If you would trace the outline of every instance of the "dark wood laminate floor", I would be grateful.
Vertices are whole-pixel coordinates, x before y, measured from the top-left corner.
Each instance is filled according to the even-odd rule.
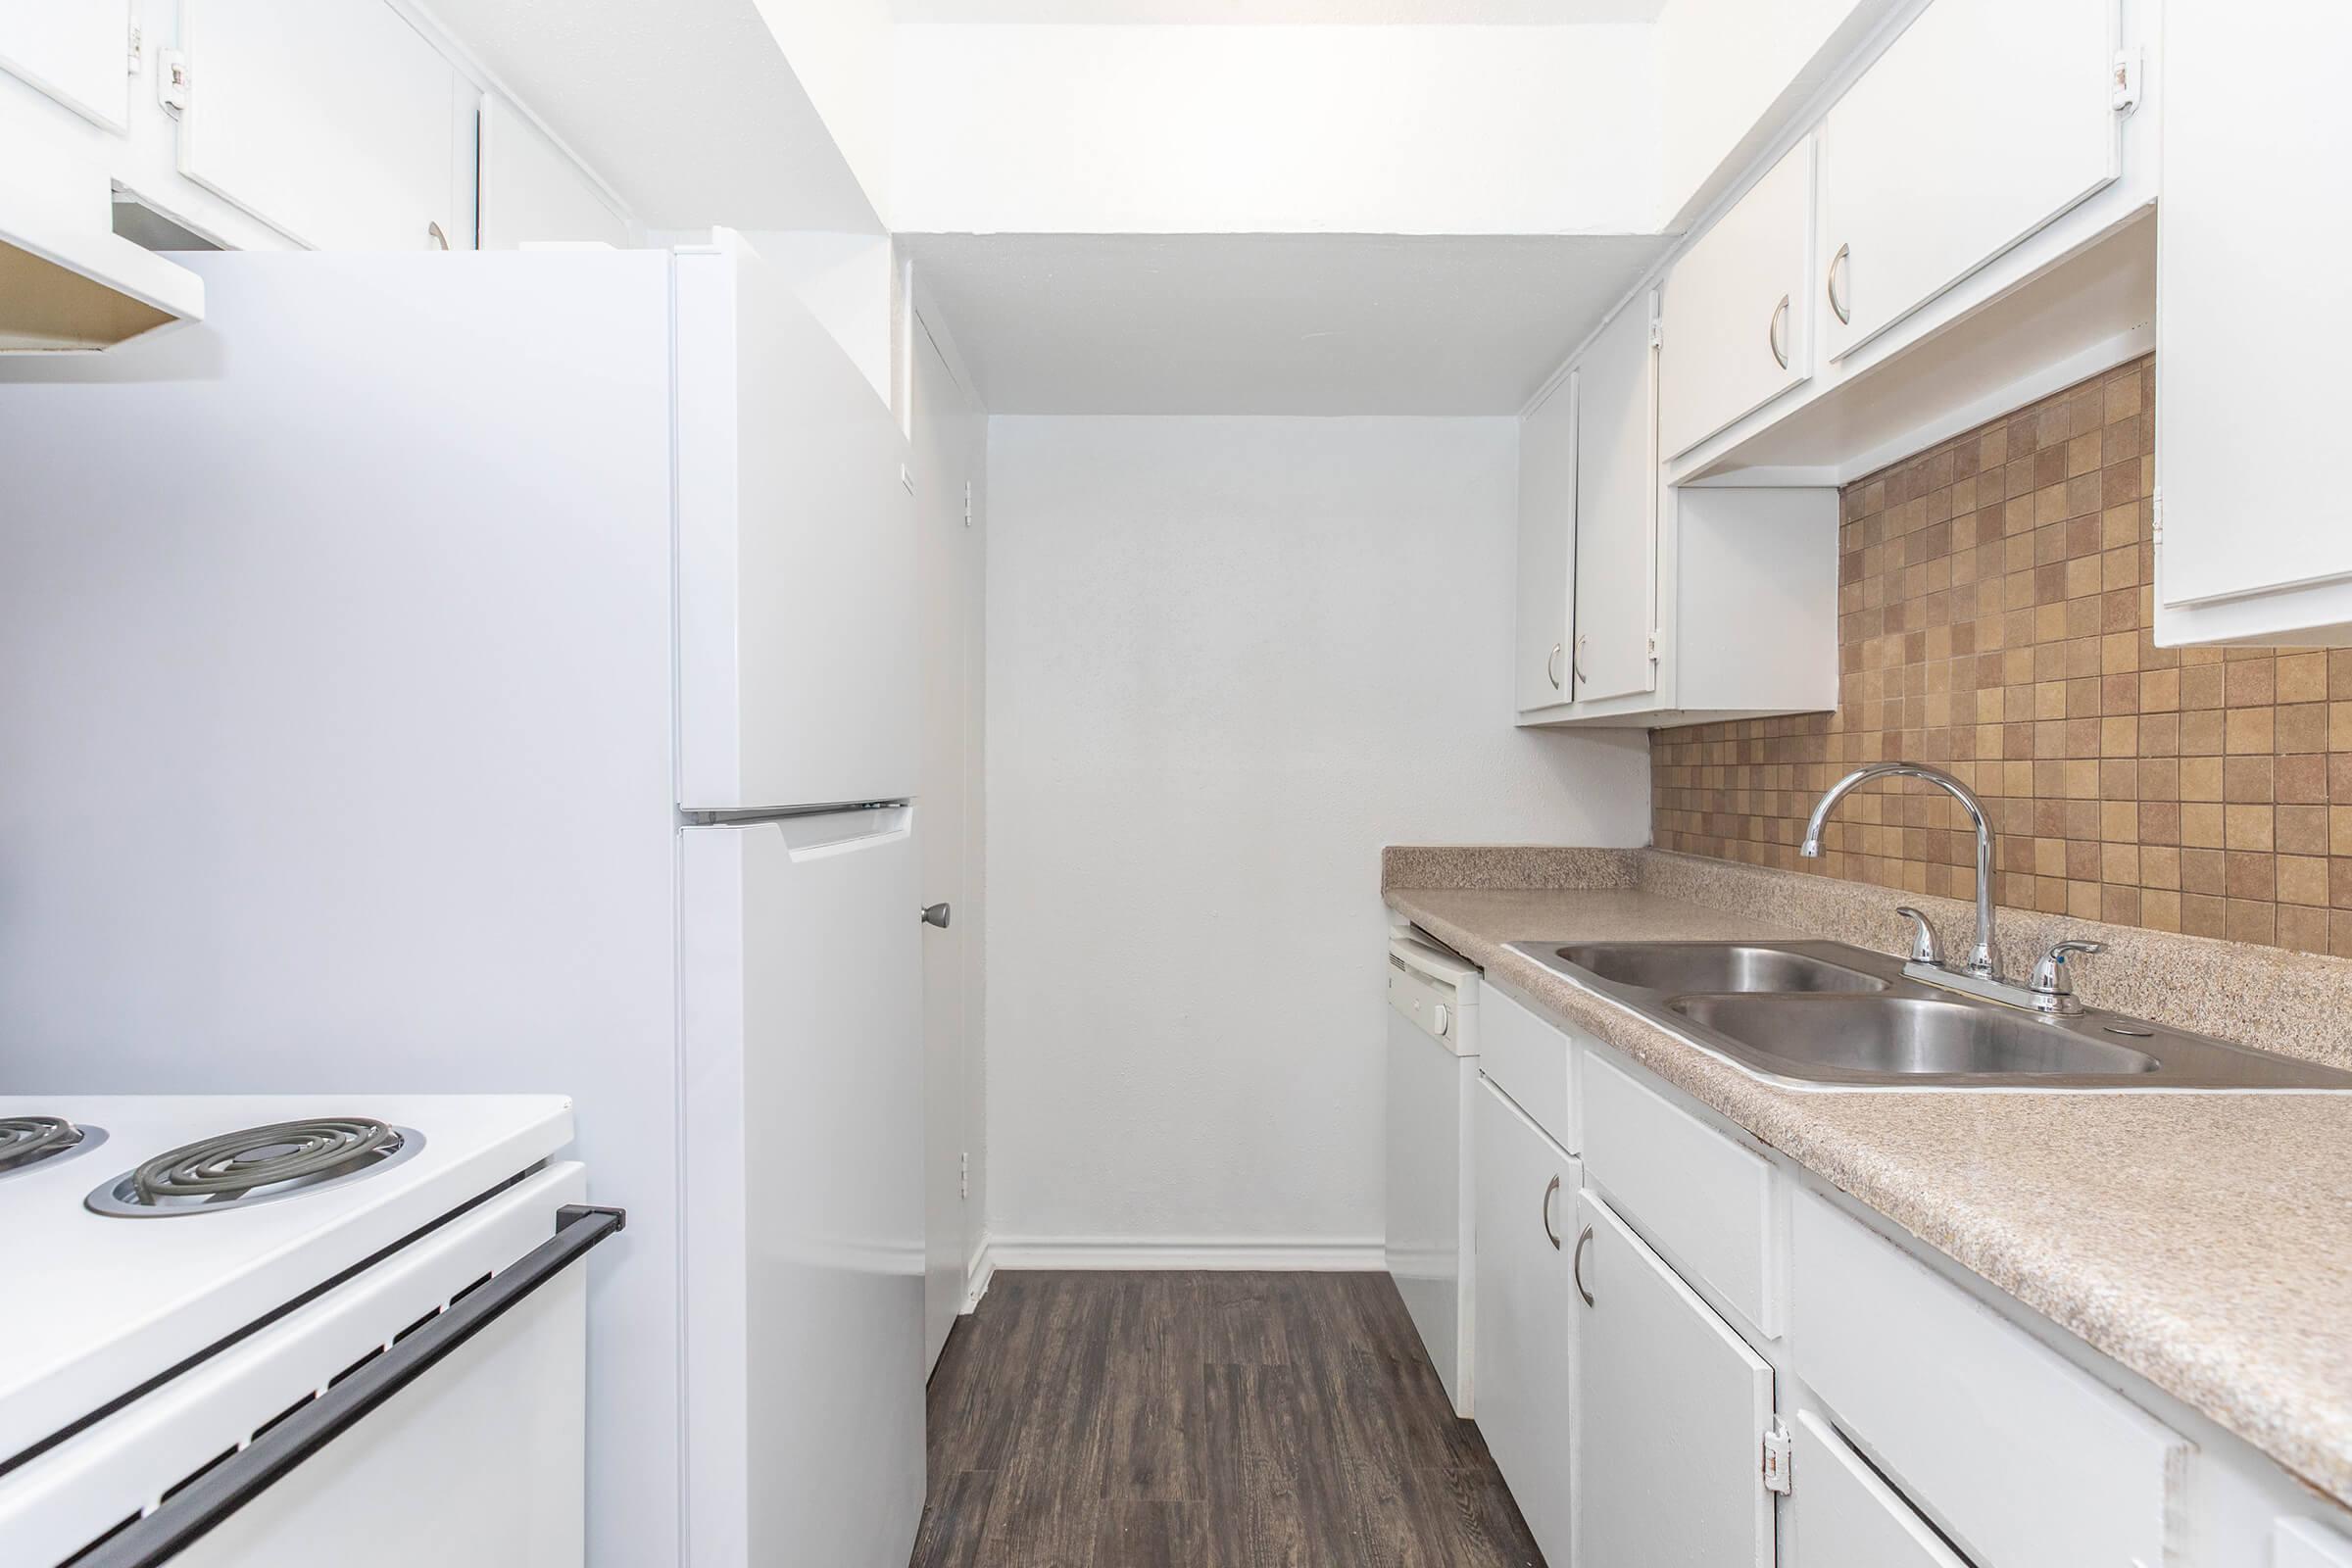
[[[1472,1423],[1457,1420],[1386,1274],[998,1273],[978,1310],[957,1324],[929,1385],[929,1495],[911,1568],[1540,1568],[1542,1558]]]

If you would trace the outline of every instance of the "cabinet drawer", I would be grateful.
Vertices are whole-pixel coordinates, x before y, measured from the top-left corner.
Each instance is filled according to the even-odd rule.
[[[1809,250],[1812,235],[1813,145],[1809,136],[1784,158],[1677,261],[1662,289],[1658,430],[1663,454],[1677,457],[1809,376],[1812,344]]]
[[[2280,1519],[2275,1528],[2272,1568],[2352,1568],[2352,1540],[2315,1521],[2298,1519]]]
[[[1803,1478],[1802,1491],[1794,1493],[1796,1559],[1807,1568],[1968,1568],[1919,1516],[1830,1427],[1811,1412],[1803,1412],[1795,1423],[1793,1474]]]
[[[1571,1108],[1571,1038],[1491,985],[1481,989],[1477,1045],[1482,1072],[1544,1132],[1570,1153],[1578,1151]]]
[[[1589,1174],[1642,1236],[1693,1280],[1711,1289],[1768,1338],[1782,1332],[1777,1272],[1770,1263],[1772,1175],[1767,1161],[1590,1053],[1582,1070],[1584,1154]]]
[[[2178,1560],[2169,1520],[2182,1516],[2191,1445],[2048,1348],[1813,1194],[1803,1194],[1795,1207],[1791,1345],[1796,1371],[1837,1416],[1839,1428],[1982,1568],[2077,1568],[2087,1563],[2163,1563]]]

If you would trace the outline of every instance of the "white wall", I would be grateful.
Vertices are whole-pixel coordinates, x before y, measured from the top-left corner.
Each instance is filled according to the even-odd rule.
[[[996,1240],[1376,1243],[1382,1231],[1383,1003],[1378,851],[1384,842],[1497,840],[1637,845],[1647,835],[1647,758],[1643,736],[1517,732],[1508,712],[1517,423],[1513,418],[995,417],[989,450],[986,1020],[990,1231]]]
[[[891,221],[900,232],[1304,232],[1522,234],[1640,232],[1655,228],[1658,154],[1654,28],[1641,24],[1533,26],[920,24],[898,27],[897,130]]]
[[[889,205],[892,176],[893,18],[890,0],[756,0],[760,14],[774,33],[787,62],[876,214],[889,225],[893,220]]]

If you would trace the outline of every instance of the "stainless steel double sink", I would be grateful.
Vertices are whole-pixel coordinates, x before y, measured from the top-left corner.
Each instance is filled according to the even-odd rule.
[[[2054,1017],[1973,998],[1906,978],[1897,959],[1838,943],[1515,943],[1508,946],[1548,970],[1615,1001],[1757,1076],[1786,1083],[1820,1087],[2352,1090],[2352,1074],[2147,1021],[2095,1010]]]

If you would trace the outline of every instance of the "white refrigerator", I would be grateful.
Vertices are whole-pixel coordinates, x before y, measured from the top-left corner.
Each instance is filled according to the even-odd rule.
[[[727,233],[680,251],[424,255],[226,254],[190,257],[212,302],[205,322],[105,356],[0,361],[0,1090],[13,1094],[531,1091],[571,1095],[594,1200],[625,1204],[630,1224],[591,1264],[588,1555],[599,1566],[900,1568],[922,1504],[922,1223],[913,518],[902,433],[884,403],[757,254]]]

